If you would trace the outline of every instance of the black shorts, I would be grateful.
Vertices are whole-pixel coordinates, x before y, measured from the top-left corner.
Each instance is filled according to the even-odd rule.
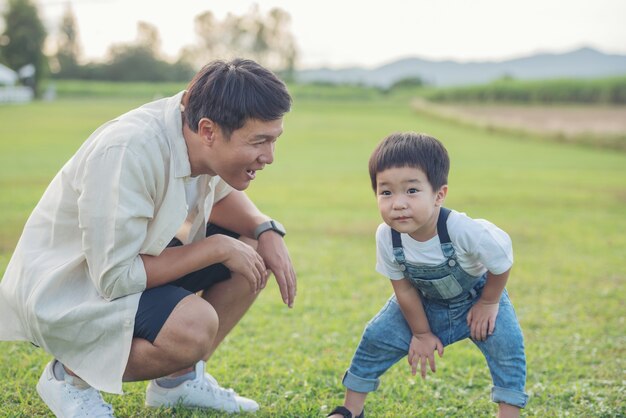
[[[135,318],[134,337],[145,339],[153,343],[161,329],[175,307],[181,300],[189,295],[208,288],[217,283],[229,279],[232,273],[222,264],[214,264],[186,275],[168,284],[146,290],[142,293]],[[206,236],[221,234],[239,238],[238,234],[215,225],[209,224],[206,231]],[[183,244],[177,238],[173,238],[167,247],[179,246]]]

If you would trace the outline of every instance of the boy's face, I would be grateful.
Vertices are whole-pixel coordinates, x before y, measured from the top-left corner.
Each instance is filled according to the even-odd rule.
[[[410,167],[395,167],[379,172],[376,177],[378,207],[384,222],[399,232],[408,234],[413,238],[419,241],[425,241],[435,236],[438,213],[438,209],[442,204],[447,193],[447,185],[442,186],[439,190],[435,191],[429,182],[426,175],[421,169]]]

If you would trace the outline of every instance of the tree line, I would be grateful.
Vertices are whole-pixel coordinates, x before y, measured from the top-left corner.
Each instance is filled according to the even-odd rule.
[[[114,44],[110,46],[103,60],[86,62],[83,58],[77,21],[69,2],[62,16],[55,42],[56,52],[48,57],[44,52],[44,44],[48,35],[33,0],[8,0],[7,8],[3,14],[5,28],[0,37],[0,62],[15,70],[30,64],[36,69],[33,77],[27,81],[38,95],[43,78],[124,81],[187,81],[203,65],[215,58],[226,59],[241,56],[253,59],[279,73],[286,79],[293,77],[298,51],[295,39],[289,28],[290,18],[288,13],[276,7],[264,15],[256,5],[243,15],[228,14],[224,19],[218,19],[210,10],[196,16],[193,23],[197,40],[194,44],[183,47],[173,62],[165,58],[161,50],[161,40],[157,27],[147,22],[138,22],[136,39],[131,42]]]

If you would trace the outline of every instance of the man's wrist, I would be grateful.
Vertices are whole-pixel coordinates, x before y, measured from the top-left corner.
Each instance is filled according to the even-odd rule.
[[[286,231],[283,225],[275,220],[271,219],[264,222],[255,228],[254,237],[257,241],[261,235],[266,232],[271,231],[278,233],[279,235],[283,237],[286,235]]]

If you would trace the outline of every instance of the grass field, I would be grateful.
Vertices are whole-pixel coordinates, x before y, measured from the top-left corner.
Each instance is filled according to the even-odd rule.
[[[496,223],[512,236],[516,259],[508,287],[525,334],[528,362],[527,390],[532,398],[523,415],[531,417],[617,417],[626,415],[625,361],[626,197],[626,154],[528,139],[524,136],[489,132],[415,114],[406,101],[383,99],[296,98],[292,112],[285,118],[285,132],[278,142],[275,163],[260,174],[248,191],[261,209],[284,223],[290,233],[286,238],[299,277],[298,296],[293,311],[282,305],[275,283],[270,284],[250,311],[210,361],[208,369],[219,381],[262,404],[257,417],[321,417],[341,401],[344,392],[340,382],[365,324],[392,292],[389,282],[374,271],[374,231],[380,221],[367,174],[367,159],[376,142],[393,131],[413,130],[430,133],[443,141],[451,154],[452,166],[447,206]],[[143,101],[129,96],[112,99],[62,99],[55,102],[0,108],[0,274],[4,271],[25,221],[52,176],[92,130],[107,119],[128,110]],[[425,380],[412,377],[404,360],[384,375],[380,390],[368,397],[368,417],[479,417],[493,415],[497,407],[489,401],[490,377],[483,357],[468,341],[448,347],[436,373]],[[34,389],[48,355],[27,343],[0,342],[0,417],[51,416]],[[154,411],[143,408],[145,383],[125,384],[126,397],[106,395],[120,417],[217,417],[221,414],[177,409]]]

